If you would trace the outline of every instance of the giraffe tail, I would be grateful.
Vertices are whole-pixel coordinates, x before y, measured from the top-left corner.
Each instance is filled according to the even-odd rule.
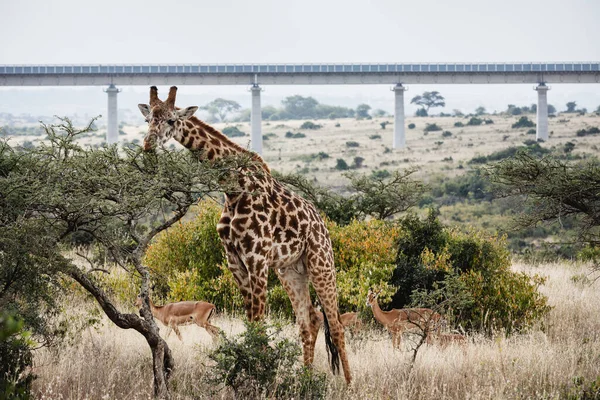
[[[323,312],[323,318],[324,332],[327,352],[332,371],[335,374],[339,374],[340,367],[339,366],[339,352],[333,341],[331,337],[329,324],[328,319],[325,312]]]

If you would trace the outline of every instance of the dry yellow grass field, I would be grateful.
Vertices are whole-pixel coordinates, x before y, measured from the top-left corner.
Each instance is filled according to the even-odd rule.
[[[543,325],[529,332],[506,337],[470,337],[467,346],[451,346],[444,349],[434,346],[424,346],[419,353],[414,368],[410,369],[410,353],[406,336],[404,351],[394,351],[388,333],[374,328],[348,340],[350,361],[354,378],[353,384],[348,388],[341,377],[334,377],[329,372],[323,337],[318,338],[314,368],[328,373],[328,399],[558,399],[570,392],[577,393],[574,379],[583,379],[584,386],[600,377],[600,284],[585,278],[589,271],[586,265],[564,264],[515,265],[513,269],[545,275],[548,279],[541,289],[553,307]],[[39,377],[34,384],[35,397],[42,399],[145,399],[152,396],[151,358],[148,346],[139,333],[119,329],[105,319],[99,328],[88,328],[70,344],[57,351],[38,350],[35,355],[35,372]],[[194,326],[182,327],[183,343],[172,334],[167,340],[174,353],[176,368],[171,382],[174,398],[231,398],[231,393],[224,391],[212,396],[202,379],[211,364],[206,355],[214,345],[206,332]],[[231,336],[245,329],[241,320],[219,315],[213,322]],[[281,334],[297,341],[296,328],[288,323]]]

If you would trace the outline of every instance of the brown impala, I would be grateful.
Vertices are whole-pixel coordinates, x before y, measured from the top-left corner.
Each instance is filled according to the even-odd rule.
[[[194,323],[203,328],[212,336],[213,341],[217,339],[220,329],[208,322],[210,318],[216,309],[214,305],[210,303],[201,301],[185,301],[173,303],[168,303],[162,306],[155,306],[150,299],[150,306],[152,315],[168,328],[167,337],[168,337],[172,329],[180,340],[183,342],[178,326],[182,325],[186,325]],[[142,306],[142,298],[138,296],[134,305],[139,308]]]
[[[340,315],[340,320],[343,327],[346,328],[350,327],[354,331],[359,331],[362,327],[362,323],[358,316],[358,312],[348,312]],[[323,315],[321,310],[315,310],[317,316],[322,326],[323,320]]]
[[[383,325],[391,333],[393,346],[395,348],[400,348],[401,342],[401,337],[403,332],[408,329],[417,328],[426,335],[429,342],[429,334],[437,329],[441,318],[439,314],[430,309],[426,308],[393,309],[389,311],[382,311],[378,304],[377,298],[380,292],[375,293],[369,288],[366,305],[372,308],[375,319]]]

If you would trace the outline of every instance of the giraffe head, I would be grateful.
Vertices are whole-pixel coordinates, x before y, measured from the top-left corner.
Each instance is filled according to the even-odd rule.
[[[181,109],[175,107],[175,102],[177,87],[171,86],[168,97],[163,103],[158,97],[158,91],[155,85],[150,88],[150,97],[149,104],[138,104],[138,107],[148,123],[148,132],[145,137],[143,149],[147,151],[152,149],[158,145],[162,146],[171,138],[176,136],[180,131],[184,121],[192,116],[199,107],[193,106]]]

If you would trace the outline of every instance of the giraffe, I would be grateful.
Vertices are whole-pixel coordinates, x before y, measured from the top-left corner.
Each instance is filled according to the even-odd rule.
[[[338,308],[335,270],[332,247],[328,231],[314,205],[287,189],[271,175],[269,167],[258,154],[250,152],[233,142],[219,131],[194,116],[198,106],[193,106],[181,109],[175,106],[176,86],[171,87],[167,98],[164,102],[159,99],[157,87],[151,86],[149,104],[138,104],[139,109],[148,123],[148,132],[144,139],[143,150],[149,151],[173,138],[190,150],[201,152],[201,156],[210,161],[215,161],[229,155],[247,155],[254,161],[252,165],[243,168],[236,177],[240,189],[225,194],[225,205],[216,229],[226,252],[228,264],[242,295],[247,316],[250,321],[261,320],[265,311],[268,270],[274,270],[291,300],[303,346],[304,365],[311,366],[314,359],[314,347],[321,322],[312,303],[309,292],[309,282],[313,286],[324,312],[325,337],[332,370],[337,373],[341,361],[346,382],[350,385],[351,375],[345,345],[344,332]]]

